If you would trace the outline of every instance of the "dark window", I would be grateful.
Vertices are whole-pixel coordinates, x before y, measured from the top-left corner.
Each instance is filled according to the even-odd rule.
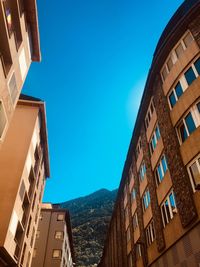
[[[197,108],[200,114],[200,102],[198,103],[197,104]]]
[[[185,120],[188,130],[189,133],[191,134],[196,128],[193,118],[190,112],[186,117]]]
[[[188,70],[188,71],[185,72],[185,77],[187,81],[188,85],[192,85],[191,84],[196,78],[195,74],[191,66]]]
[[[198,58],[194,64],[197,71],[200,76],[200,57],[199,60]]]
[[[179,129],[180,129],[180,134],[182,142],[184,142],[187,138],[188,136],[184,123],[182,123]]]
[[[179,81],[175,87],[175,90],[178,100],[183,93],[183,90],[181,85]]]
[[[176,99],[173,91],[169,96],[169,99],[171,107],[173,108],[176,103]]]

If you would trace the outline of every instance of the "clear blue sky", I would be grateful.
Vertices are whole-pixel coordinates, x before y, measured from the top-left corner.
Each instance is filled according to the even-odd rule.
[[[150,66],[155,47],[160,35],[168,21],[177,8],[184,1],[180,0],[146,0],[142,1],[124,0],[63,0],[58,2],[46,0],[38,0],[38,7],[42,57],[42,63],[32,63],[23,92],[42,99],[46,101],[50,156],[51,178],[47,182],[44,201],[59,202],[85,195],[101,188],[114,189],[118,187],[127,153],[134,124],[148,70]]]

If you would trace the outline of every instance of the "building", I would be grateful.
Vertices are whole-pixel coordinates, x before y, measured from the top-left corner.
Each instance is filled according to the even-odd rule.
[[[0,3],[0,72],[0,146],[4,139],[15,108],[30,65],[32,61],[40,61],[40,50],[38,26],[36,0],[1,0]]]
[[[36,235],[36,239],[33,258],[32,267],[67,267],[71,267],[75,266],[74,259],[74,253],[72,237],[71,226],[69,212],[65,209],[61,209],[56,205],[49,204],[45,203],[47,204],[42,204],[39,225]]]
[[[32,260],[35,238],[39,220],[40,206],[43,195],[46,177],[49,177],[49,164],[45,108],[45,104],[38,99],[22,95],[18,102],[11,122],[5,139],[2,145],[0,153],[0,164],[1,168],[0,177],[0,194],[1,198],[0,205],[0,266],[14,266],[29,267]]]
[[[161,267],[183,266],[193,267],[200,266],[200,143],[200,0],[185,0],[169,22],[162,34],[156,48],[142,98],[121,180],[117,198],[112,216],[102,257],[99,267],[140,267],[144,266]]]

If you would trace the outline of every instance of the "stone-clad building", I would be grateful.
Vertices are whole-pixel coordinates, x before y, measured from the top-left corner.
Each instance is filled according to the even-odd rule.
[[[183,266],[194,267],[200,266],[200,126],[200,0],[185,0],[168,23],[161,36],[156,48],[143,95],[124,168],[117,198],[109,228],[101,261],[98,267],[140,267],[144,266],[161,267]]]

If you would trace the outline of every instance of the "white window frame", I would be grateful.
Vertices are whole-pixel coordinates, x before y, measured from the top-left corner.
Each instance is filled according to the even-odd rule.
[[[146,166],[144,161],[142,161],[142,162],[139,169],[139,173],[140,183],[143,182],[146,176]]]
[[[152,134],[149,142],[150,154],[152,155],[154,152],[157,146],[158,142],[161,138],[160,129],[158,123],[157,123]],[[151,148],[151,144],[153,140],[153,138],[155,138],[155,142],[156,142],[155,147],[153,150],[153,145]],[[157,138],[156,131],[157,127],[158,128],[159,134],[159,139]]]
[[[175,215],[174,216],[174,212],[176,215],[177,211],[176,202],[174,194],[173,189],[172,189],[164,200],[161,205],[161,212],[163,224],[164,227],[173,219]],[[174,210],[171,205],[170,199],[170,195],[172,194],[175,205],[175,206]],[[169,218],[166,210],[166,207],[165,202],[167,201],[168,202],[169,212]],[[165,215],[167,222],[166,224],[165,222],[163,212],[163,208],[164,206]]]
[[[145,189],[145,191],[142,197],[142,201],[143,211],[146,211],[147,210],[149,206],[151,201],[150,194],[148,187]]]
[[[146,130],[148,128],[152,117],[153,113],[155,110],[155,106],[153,100],[153,96],[150,101],[150,103],[147,110],[145,118],[145,124]],[[151,109],[151,105],[153,108],[153,112]],[[150,118],[148,118],[148,114],[150,114]],[[148,121],[148,126],[146,122]]]
[[[138,158],[140,154],[142,149],[141,138],[140,136],[137,144],[135,154],[136,152],[136,160]]]
[[[187,139],[190,135],[187,125],[185,121],[185,119],[189,114],[190,112],[193,119],[194,123],[196,127],[196,130],[200,125],[200,114],[198,110],[197,105],[199,102],[198,100],[184,115],[183,117],[177,125],[176,130],[178,138],[180,145],[186,141],[182,141],[180,131],[180,127],[182,124],[183,122],[187,135],[189,136],[185,139]]]
[[[155,239],[155,231],[153,219],[152,219],[146,228],[145,232],[146,234],[147,245],[148,247],[152,244]]]
[[[155,170],[156,174],[157,172],[157,176],[159,181],[159,184],[156,177],[156,183],[158,187],[159,185],[163,180],[167,171],[168,171],[168,166],[165,154],[163,154],[160,158],[160,159]],[[167,168],[166,172],[164,172],[162,161],[163,157],[165,160]],[[161,168],[162,176],[162,180],[160,180],[158,169],[159,165]]]
[[[200,159],[200,154],[199,154],[187,165],[187,169],[189,176],[190,180],[193,191],[194,192],[196,192],[197,191],[196,186],[198,186],[199,188],[200,184],[200,183],[195,186],[195,183],[193,179],[192,175],[190,171],[190,168],[195,162],[197,166],[197,168],[200,174],[200,161],[199,163]]]

